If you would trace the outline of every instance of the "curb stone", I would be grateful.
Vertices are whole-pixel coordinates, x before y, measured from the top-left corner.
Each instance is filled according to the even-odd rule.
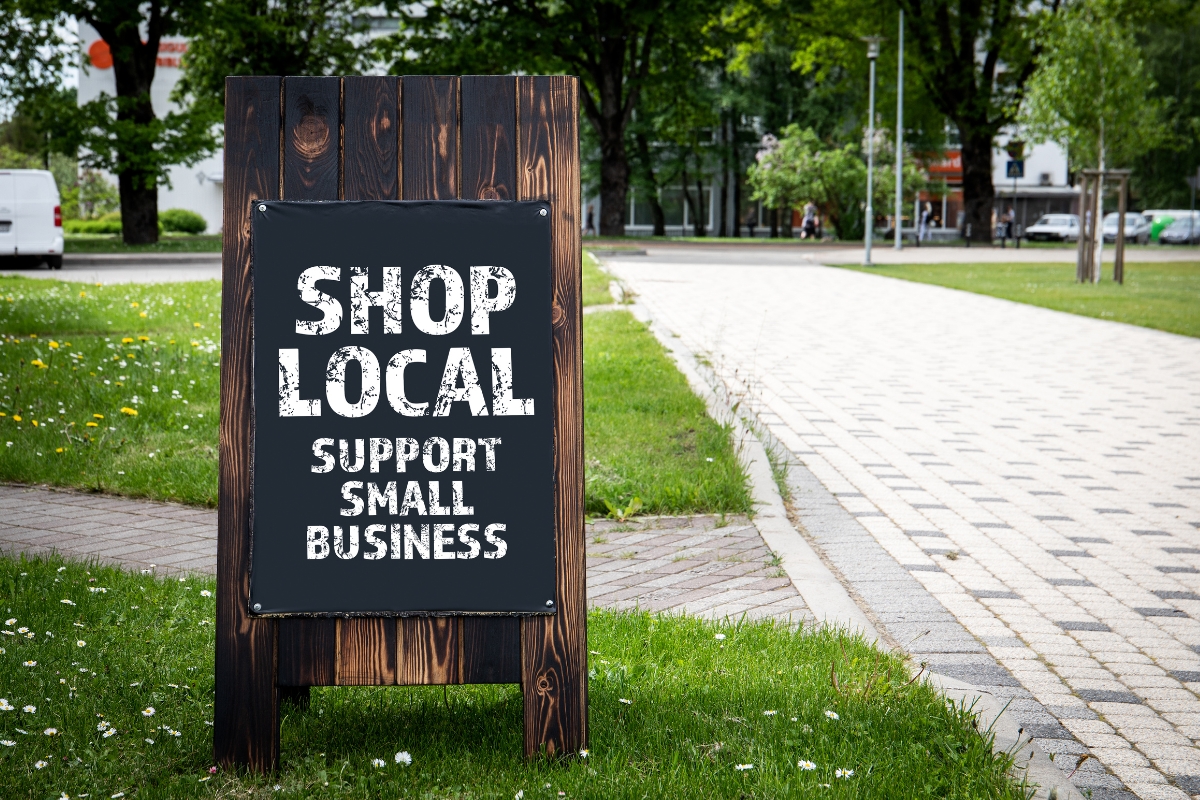
[[[717,396],[729,394],[714,372],[706,380],[700,376],[701,361],[676,337],[661,326],[641,303],[635,302],[624,307],[649,328],[705,403],[712,418],[733,428],[738,455],[750,478],[755,513],[753,521],[765,542],[782,560],[781,565],[818,621],[859,634],[878,644],[894,644],[889,638],[885,639],[850,592],[792,523],[775,482],[766,448],[729,402]],[[978,686],[928,671],[926,681],[951,701],[977,711],[980,729],[994,733],[993,752],[1012,752],[1015,776],[1037,788],[1032,796],[1038,800],[1085,800],[1083,796],[1045,751],[1029,737],[1004,702]],[[618,302],[629,297],[614,279],[609,289]],[[790,457],[785,467],[790,475],[795,459]]]

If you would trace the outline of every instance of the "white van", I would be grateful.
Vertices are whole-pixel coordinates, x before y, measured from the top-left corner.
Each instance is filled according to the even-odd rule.
[[[0,170],[0,256],[27,259],[36,263],[44,261],[51,269],[62,269],[63,237],[60,195],[52,173],[45,170]]]

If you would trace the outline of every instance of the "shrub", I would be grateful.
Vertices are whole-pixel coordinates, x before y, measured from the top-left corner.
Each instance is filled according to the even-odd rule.
[[[177,232],[195,234],[203,233],[207,226],[205,219],[201,215],[189,210],[175,208],[164,211],[159,216],[159,220],[162,225],[163,230],[170,232]]]
[[[98,219],[78,220],[64,219],[63,224],[64,233],[71,234],[97,234],[118,235],[122,233],[121,215],[118,210],[101,215]],[[161,234],[164,230],[164,222],[160,219],[158,225],[158,229]]]

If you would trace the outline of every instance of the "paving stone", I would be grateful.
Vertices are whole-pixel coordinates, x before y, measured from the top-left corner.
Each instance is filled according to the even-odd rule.
[[[1039,672],[1016,668],[1018,659],[1003,658],[1013,678],[1047,701],[1058,719],[1131,710],[1156,715],[1180,711],[1180,697],[1196,700],[1200,674],[1200,562],[1196,558],[1200,505],[1199,475],[1200,340],[1080,317],[943,288],[816,266],[783,254],[692,258],[684,250],[650,250],[650,256],[611,264],[653,318],[690,352],[704,354],[715,376],[795,462],[791,481],[795,510],[812,541],[854,589],[897,643],[910,649],[961,651],[975,638],[982,654],[1026,651],[1048,661],[1063,656],[1088,662]],[[1116,775],[1093,779],[1076,776],[1076,784],[1094,789],[1093,798],[1131,796]],[[1161,770],[1146,765],[1128,780],[1175,789]],[[905,615],[903,602],[931,596],[942,607]],[[1164,671],[1154,681],[1125,665],[1154,663]],[[1074,352],[1103,353],[1103,365],[1065,355]],[[876,581],[889,584],[884,593],[870,590]],[[1180,721],[1177,734],[1200,726]]]

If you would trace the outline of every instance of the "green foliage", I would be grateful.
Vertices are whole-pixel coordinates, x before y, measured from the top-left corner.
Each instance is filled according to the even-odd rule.
[[[585,757],[527,760],[522,756],[522,697],[518,685],[313,688],[310,707],[281,706],[281,767],[269,776],[229,770],[210,774],[213,729],[215,584],[210,577],[160,579],[93,564],[0,557],[0,612],[13,622],[0,659],[0,686],[13,711],[0,713],[0,759],[6,798],[94,797],[209,798],[213,797],[424,798],[578,798],[867,798],[922,797],[1016,800],[1026,795],[1006,774],[1012,758],[991,752],[990,739],[975,729],[972,716],[911,677],[902,659],[842,632],[766,622],[716,623],[694,618],[594,610],[587,619],[589,751]],[[410,766],[394,760],[400,751],[411,753]]]
[[[863,236],[867,165],[858,146],[848,144],[840,147],[823,142],[812,129],[802,129],[796,124],[784,129],[782,138],[764,137],[764,148],[748,172],[748,182],[754,192],[753,197],[772,207],[796,209],[811,201],[821,207],[842,240]],[[895,155],[884,131],[880,131],[876,145],[877,157],[874,179],[875,205],[881,208],[894,193]],[[910,157],[905,159],[903,177],[905,196],[912,196],[923,187],[923,178]]]
[[[868,269],[870,273],[954,288],[1096,318],[1111,320],[1200,338],[1200,262],[1126,262],[1124,285],[1108,281],[1097,284],[1076,283],[1074,264],[957,264],[877,266]]]
[[[178,100],[192,95],[218,108],[224,105],[226,76],[261,75],[340,75],[361,73],[367,64],[365,10],[378,4],[360,0],[283,0],[276,2],[261,0],[213,0],[205,4],[204,12],[195,19],[196,33],[183,60],[184,71],[176,90]]]
[[[0,169],[42,169],[43,165],[41,159],[34,155],[18,151],[6,144],[0,144]]]
[[[159,219],[164,231],[194,234],[204,233],[207,223],[201,215],[189,210],[175,208],[160,213]]]
[[[1154,83],[1147,73],[1127,17],[1114,0],[1080,0],[1056,16],[1043,18],[1038,37],[1043,49],[1039,67],[1030,80],[1021,113],[1021,124],[1038,139],[1058,141],[1066,146],[1076,164],[1095,166],[1127,166],[1135,157],[1162,142],[1165,135],[1161,101],[1149,96]]]

